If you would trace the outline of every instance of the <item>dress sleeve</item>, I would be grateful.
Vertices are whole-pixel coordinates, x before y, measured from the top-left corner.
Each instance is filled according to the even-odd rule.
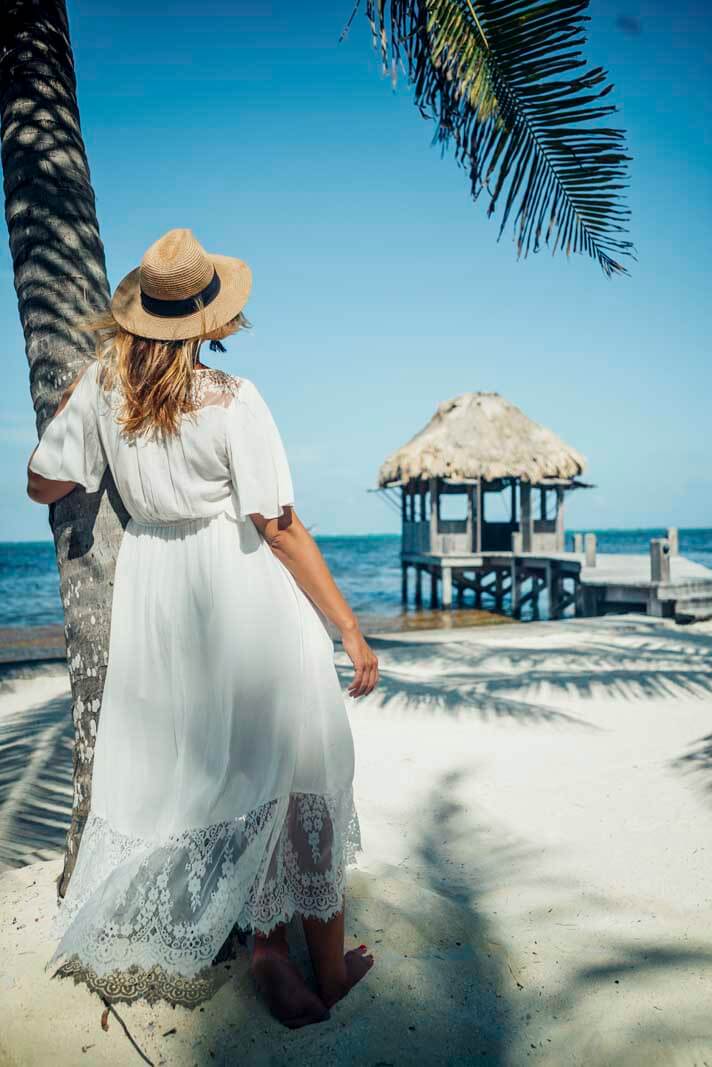
[[[84,372],[63,410],[49,421],[29,465],[32,471],[50,480],[75,482],[81,485],[89,492],[97,492],[108,462],[99,435],[97,411],[97,378],[98,364],[90,364]]]
[[[236,396],[227,411],[227,450],[233,485],[237,496],[239,518],[244,519],[257,512],[267,519],[282,516],[285,506],[294,506],[294,492],[289,464],[280,434],[270,410],[256,386],[249,379],[242,379]]]

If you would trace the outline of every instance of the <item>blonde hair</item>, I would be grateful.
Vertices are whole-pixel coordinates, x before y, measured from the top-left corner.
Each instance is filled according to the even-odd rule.
[[[96,341],[96,357],[101,366],[100,381],[107,392],[118,386],[121,397],[121,404],[117,418],[126,435],[159,434],[172,434],[178,431],[182,416],[196,410],[193,386],[194,370],[201,344],[208,339],[210,347],[225,351],[219,340],[251,325],[242,312],[221,327],[210,331],[206,329],[205,310],[201,307],[201,330],[198,336],[183,340],[157,340],[136,335],[122,327],[109,310],[80,319],[75,324],[76,328],[95,334]]]

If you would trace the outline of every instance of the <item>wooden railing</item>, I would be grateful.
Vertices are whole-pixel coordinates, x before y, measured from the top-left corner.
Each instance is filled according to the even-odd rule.
[[[408,520],[403,523],[402,538],[402,552],[407,553],[432,553],[440,555],[462,555],[476,552],[475,531],[468,537],[466,520],[440,520],[437,532],[431,536],[430,520]],[[510,522],[486,522],[482,530],[482,551],[498,552],[508,552],[512,550],[512,534],[518,528]],[[534,520],[530,552],[545,552],[564,551],[559,544],[556,520]]]

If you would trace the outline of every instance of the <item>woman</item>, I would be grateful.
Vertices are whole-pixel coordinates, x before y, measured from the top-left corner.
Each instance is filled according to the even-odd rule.
[[[66,393],[29,462],[28,491],[33,500],[51,504],[78,486],[97,492],[107,465],[130,517],[117,559],[107,673],[95,745],[91,809],[68,890],[55,919],[53,933],[61,940],[47,967],[63,955],[99,977],[137,969],[188,979],[205,973],[235,924],[254,935],[251,970],[274,1015],[291,1028],[322,1020],[374,962],[364,947],[344,953],[344,873],[361,844],[352,791],[354,760],[352,737],[325,619],[336,625],[356,672],[348,693],[355,698],[371,692],[378,681],[378,662],[296,511],[290,470],[278,429],[255,383],[207,368],[198,358],[203,340],[224,351],[220,340],[247,324],[242,312],[251,286],[251,270],[239,259],[207,254],[189,230],[170,230],[146,251],[140,266],[123,278],[112,299],[110,313],[94,321],[98,356]],[[319,992],[313,993],[289,958],[284,926],[295,913],[301,915]]]

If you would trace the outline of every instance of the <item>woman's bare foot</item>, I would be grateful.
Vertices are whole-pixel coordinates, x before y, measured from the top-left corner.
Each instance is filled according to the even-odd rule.
[[[290,1028],[296,1028],[324,1021],[329,1018],[329,1012],[317,995],[309,989],[300,971],[289,957],[286,944],[271,944],[256,939],[251,962],[251,970],[259,992],[264,996],[270,1011],[282,1024]]]
[[[373,958],[364,944],[344,954],[344,908],[330,919],[324,920],[313,917],[302,917],[304,931],[321,999],[327,1009],[345,996],[364,976],[373,965]]]
[[[342,998],[361,980],[374,964],[374,959],[364,944],[355,949],[348,951],[343,958],[343,968],[338,968],[340,972],[319,983],[321,999],[327,1009],[331,1007]]]

